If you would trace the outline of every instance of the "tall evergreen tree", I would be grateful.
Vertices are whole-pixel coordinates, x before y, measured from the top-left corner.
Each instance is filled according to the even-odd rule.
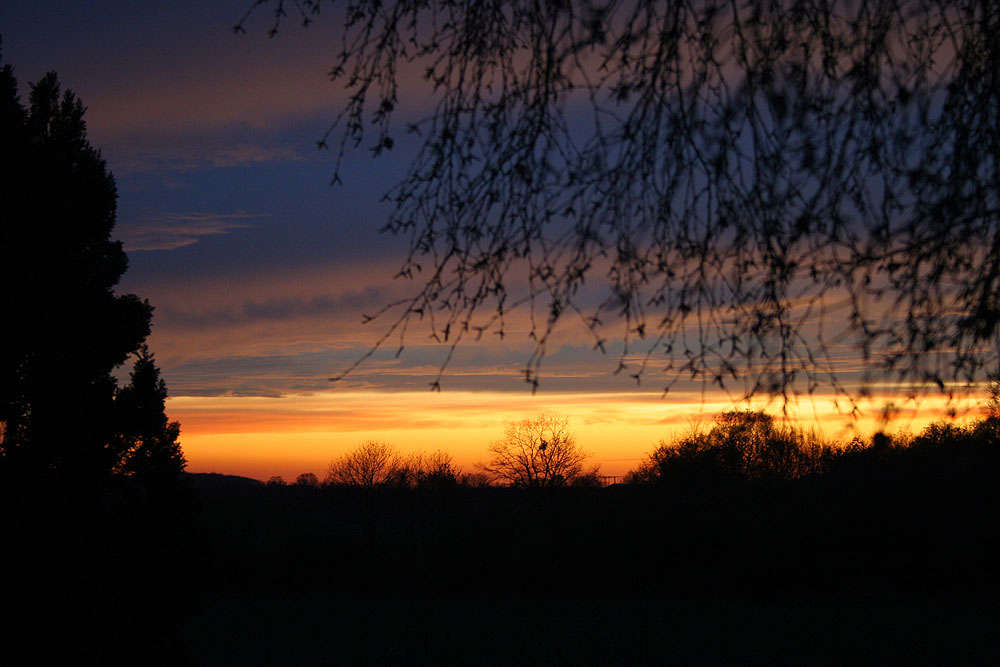
[[[116,217],[116,186],[100,153],[87,141],[83,105],[70,91],[62,92],[55,73],[49,73],[31,87],[27,108],[21,104],[12,67],[0,68],[0,350],[0,475],[23,483],[49,476],[98,484],[116,469],[115,447],[109,446],[123,412],[115,407],[116,382],[112,372],[142,346],[150,330],[152,307],[134,294],[117,294],[114,289],[128,264],[121,242],[110,238]],[[141,353],[140,364],[153,364],[147,352]]]

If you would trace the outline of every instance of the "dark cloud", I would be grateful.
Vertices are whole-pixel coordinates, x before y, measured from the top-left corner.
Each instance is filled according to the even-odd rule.
[[[359,309],[383,302],[389,297],[385,289],[371,286],[360,290],[303,297],[291,295],[255,300],[234,301],[224,304],[212,303],[204,304],[193,298],[186,304],[181,300],[175,305],[160,306],[157,310],[157,322],[165,327],[185,330],[204,329],[261,323],[288,322],[295,326],[301,326],[301,320],[320,319],[338,319],[350,314],[356,318]]]

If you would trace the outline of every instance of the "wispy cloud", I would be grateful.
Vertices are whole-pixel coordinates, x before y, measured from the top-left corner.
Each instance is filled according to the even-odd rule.
[[[168,145],[152,141],[131,141],[120,144],[112,144],[108,153],[112,156],[113,168],[116,175],[123,176],[152,171],[186,172],[201,169],[248,167],[257,164],[294,162],[307,159],[302,151],[286,145],[270,145],[250,143],[238,143],[228,144],[217,141],[215,146],[203,141],[193,142],[191,146],[178,143]]]
[[[169,214],[132,221],[119,226],[118,235],[127,251],[172,250],[197,243],[202,237],[227,234],[240,230],[255,227],[248,221],[266,216],[237,212],[227,214],[211,213]]]

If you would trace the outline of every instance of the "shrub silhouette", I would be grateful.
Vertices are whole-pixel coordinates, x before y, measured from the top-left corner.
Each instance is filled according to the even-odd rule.
[[[295,481],[295,486],[310,487],[319,487],[319,481],[317,477],[313,472],[299,474]]]
[[[428,455],[420,453],[414,455],[407,461],[406,466],[414,478],[411,485],[420,488],[437,489],[452,488],[457,486],[461,471],[454,463],[453,456],[442,450],[438,450]]]
[[[599,466],[595,466],[590,469],[585,471],[581,471],[578,475],[569,480],[568,485],[579,488],[600,488],[605,485]]]
[[[1000,450],[1000,418],[994,416],[988,403],[985,417],[965,426],[943,421],[930,424],[918,435],[892,437],[882,432],[875,433],[868,442],[857,436],[844,446],[831,445],[794,428],[778,425],[772,416],[762,412],[746,411],[727,412],[719,415],[709,431],[692,433],[658,445],[624,480],[630,484],[664,484],[681,487],[691,487],[735,481],[789,481],[803,478],[829,476],[843,483],[857,483],[872,487],[882,483],[912,483],[917,479],[954,482],[973,469],[989,470],[995,467]]]
[[[418,452],[404,457],[393,444],[370,439],[331,462],[325,481],[326,485],[371,488],[440,488],[456,486],[461,471],[455,466],[452,456],[446,452],[439,450],[429,454]]]
[[[629,473],[626,481],[632,483],[667,482],[685,484],[708,478],[739,480],[788,480],[798,478],[816,471],[824,449],[816,443],[809,443],[802,432],[790,427],[777,425],[773,417],[763,412],[753,411],[733,411],[723,413],[717,417],[712,428],[706,433],[693,433],[669,443],[662,442],[636,470]]]

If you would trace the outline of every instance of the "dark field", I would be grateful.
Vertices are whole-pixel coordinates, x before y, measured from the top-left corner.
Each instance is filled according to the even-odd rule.
[[[679,664],[964,664],[988,663],[998,655],[996,629],[999,618],[994,608],[951,604],[834,603],[670,602],[651,600],[576,600],[490,601],[407,599],[325,600],[317,596],[285,597],[212,597],[192,620],[184,635],[190,651],[205,664],[232,665],[324,664],[478,664],[482,665],[663,664],[674,660]]]
[[[1000,655],[997,638],[996,489],[990,481],[961,484],[910,478],[869,484],[824,482],[667,491],[659,488],[378,490],[225,485],[225,480],[201,480],[207,558],[197,574],[202,597],[182,632],[186,649],[205,664],[552,664],[735,663],[840,664],[847,662],[976,663]]]
[[[847,474],[765,483],[731,480],[688,484],[539,489],[467,488],[368,489],[267,484],[219,475],[189,475],[171,498],[136,497],[127,486],[97,501],[42,505],[32,510],[47,521],[21,521],[3,546],[8,582],[6,664],[188,664],[215,665],[329,664],[698,664],[989,663],[998,656],[997,483],[986,465],[934,465],[895,474]]]

